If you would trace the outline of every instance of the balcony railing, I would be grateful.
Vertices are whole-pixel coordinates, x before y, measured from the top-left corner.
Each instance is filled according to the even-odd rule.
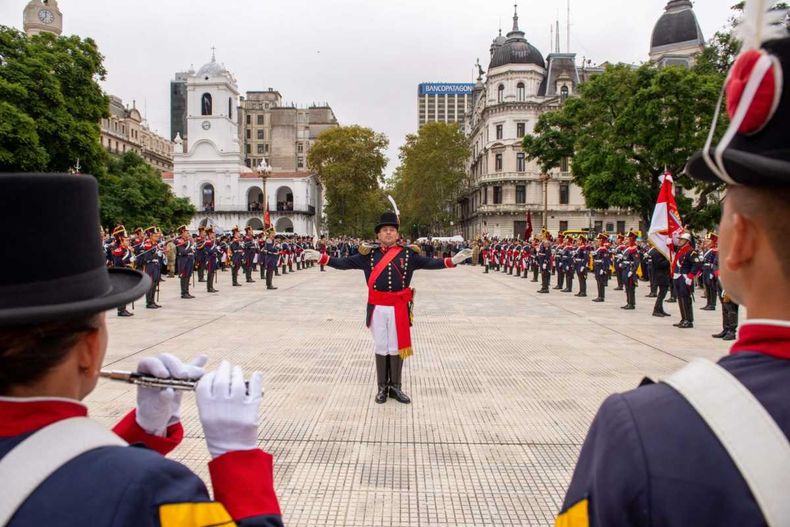
[[[236,208],[219,208],[205,207],[200,209],[201,212],[208,213],[208,212],[221,214],[225,213],[230,214],[244,214],[263,215],[263,210],[249,207],[245,210]],[[270,214],[279,216],[293,214],[303,214],[312,216],[316,214],[316,208],[311,205],[306,206],[293,207],[289,210],[280,210],[270,211]]]
[[[481,214],[493,214],[526,213],[529,209],[534,213],[543,211],[543,203],[525,203],[523,204],[485,204],[479,205],[475,211],[470,215]],[[562,212],[570,212],[588,210],[582,205],[558,204],[553,204],[549,203],[548,206],[549,211]]]

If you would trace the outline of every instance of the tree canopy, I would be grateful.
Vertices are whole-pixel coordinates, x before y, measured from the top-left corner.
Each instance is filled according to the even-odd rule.
[[[334,235],[347,235],[361,237],[369,237],[379,216],[386,208],[386,201],[382,188],[384,181],[383,175],[387,162],[384,152],[388,145],[388,140],[384,135],[367,128],[355,125],[338,127],[322,132],[308,153],[308,164],[319,176],[325,192],[327,223],[328,230]]]
[[[391,187],[400,209],[402,225],[411,226],[413,236],[424,234],[436,234],[446,230],[453,218],[452,208],[460,190],[465,177],[465,163],[469,155],[468,141],[459,126],[454,123],[437,123],[426,123],[417,133],[407,135],[406,142],[400,149],[400,165],[395,172]]]
[[[146,227],[156,225],[166,232],[172,231],[180,225],[188,223],[196,211],[188,198],[176,198],[157,170],[146,163],[144,159],[134,152],[128,152],[117,158],[109,158],[107,171],[98,177],[100,186],[103,191],[100,203],[102,221],[108,226],[123,223],[130,230],[136,227]]]
[[[96,43],[91,39],[82,39],[76,36],[58,37],[46,33],[31,37],[11,28],[0,27],[0,122],[0,171],[22,170],[27,171],[66,172],[78,162],[86,173],[99,173],[104,165],[105,156],[100,144],[100,119],[108,115],[108,99],[103,93],[98,83],[106,74]]]
[[[619,207],[637,211],[647,225],[654,207],[659,185],[658,177],[667,169],[678,176],[679,183],[686,188],[695,188],[703,199],[696,205],[707,208],[708,202],[703,198],[716,189],[709,186],[697,186],[680,175],[690,155],[704,145],[724,78],[720,73],[692,70],[678,66],[658,68],[651,63],[638,68],[625,65],[608,66],[605,71],[581,86],[578,96],[570,98],[559,111],[542,115],[536,125],[534,135],[525,137],[523,144],[527,156],[538,161],[545,172],[557,168],[562,157],[573,157],[572,170],[574,180],[582,189],[588,206],[597,209]]]
[[[188,221],[195,210],[186,199],[176,198],[155,169],[146,164],[140,156],[130,152],[116,159],[105,152],[100,142],[100,119],[109,116],[109,100],[97,83],[106,76],[102,57],[93,39],[74,36],[59,37],[46,33],[29,37],[14,29],[0,26],[0,172],[68,172],[79,163],[82,173],[94,176],[98,180],[102,223],[107,226],[122,222],[129,227],[157,225],[167,230]]]

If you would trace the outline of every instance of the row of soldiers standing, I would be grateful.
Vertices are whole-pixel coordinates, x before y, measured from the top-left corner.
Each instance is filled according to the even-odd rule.
[[[566,293],[573,292],[574,278],[579,282],[577,297],[586,297],[589,272],[593,274],[597,288],[597,295],[592,302],[604,302],[609,281],[614,278],[617,284],[614,291],[625,291],[626,303],[621,309],[633,311],[636,307],[636,289],[641,278],[650,282],[650,292],[646,297],[655,298],[652,316],[667,317],[672,316],[664,310],[664,302],[678,303],[682,319],[674,326],[685,329],[693,327],[694,317],[692,304],[694,297],[695,284],[701,284],[707,301],[703,310],[716,310],[716,298],[722,299],[723,331],[713,337],[735,340],[737,325],[737,305],[720,289],[718,281],[718,236],[711,232],[705,240],[703,254],[696,250],[692,235],[686,231],[673,240],[675,249],[671,263],[661,251],[638,241],[638,235],[632,231],[628,235],[618,234],[615,243],[611,243],[608,235],[601,233],[592,241],[582,234],[576,238],[559,234],[555,239],[545,230],[543,235],[528,242],[517,239],[495,240],[482,239],[480,254],[485,273],[495,270],[526,279],[531,275],[533,282],[540,282],[541,286],[537,293],[549,294],[552,275],[556,276],[556,284],[553,289]]]
[[[155,225],[147,229],[137,228],[130,237],[123,225],[117,225],[108,236],[104,236],[104,247],[108,266],[140,269],[151,277],[152,285],[146,295],[146,309],[157,309],[162,306],[157,303],[160,283],[165,280],[162,270],[167,270],[169,278],[178,273],[182,300],[195,298],[190,292],[190,285],[194,285],[194,275],[197,274],[198,283],[206,283],[207,293],[219,293],[216,287],[216,272],[231,269],[232,286],[240,287],[239,277],[242,273],[248,283],[255,283],[252,273],[260,269],[260,279],[266,281],[267,289],[274,290],[273,277],[314,266],[314,262],[305,261],[304,250],[314,248],[313,238],[309,237],[278,238],[272,230],[255,235],[251,227],[246,227],[243,236],[238,227],[233,227],[229,235],[216,232],[213,226],[199,227],[197,235],[192,235],[186,225],[179,226],[176,237],[163,241],[161,230]],[[124,305],[118,308],[118,316],[126,317],[134,315]]]

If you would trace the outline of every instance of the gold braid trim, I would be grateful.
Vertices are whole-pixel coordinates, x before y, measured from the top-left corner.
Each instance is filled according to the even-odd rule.
[[[409,357],[413,355],[413,351],[412,347],[408,347],[399,350],[399,354],[402,360],[406,360]]]

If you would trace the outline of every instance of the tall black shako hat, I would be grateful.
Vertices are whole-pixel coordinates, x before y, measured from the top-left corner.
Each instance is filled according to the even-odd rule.
[[[389,226],[396,227],[394,228],[399,229],[400,222],[399,219],[399,210],[395,201],[392,197],[388,195],[387,197],[393,208],[393,211],[388,211],[382,214],[378,223],[375,228],[375,233],[378,234],[382,227]]]
[[[737,36],[742,42],[741,52],[729,72],[723,94],[731,123],[718,144],[713,144],[713,136],[717,127],[721,106],[720,101],[707,142],[703,150],[694,154],[688,162],[686,173],[697,179],[714,182],[721,180],[728,184],[761,187],[790,186],[790,70],[790,40],[786,24],[787,9],[772,10],[774,2],[767,0],[747,0],[743,18],[736,29]]]
[[[0,257],[0,327],[18,326],[91,315],[125,304],[143,295],[152,284],[148,276],[130,269],[107,269],[99,233],[98,190],[96,180],[88,175],[56,174],[0,174],[0,223],[16,226],[6,231],[3,247],[26,247],[26,264],[20,267],[13,257]],[[43,232],[49,233],[46,244],[30,243]]]

